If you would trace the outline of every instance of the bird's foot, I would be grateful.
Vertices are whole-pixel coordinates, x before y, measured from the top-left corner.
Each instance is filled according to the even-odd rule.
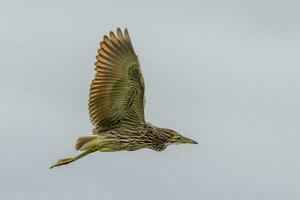
[[[57,167],[62,165],[66,165],[74,161],[74,160],[71,156],[71,158],[60,159],[57,163],[51,166],[50,169],[53,169],[51,168]]]

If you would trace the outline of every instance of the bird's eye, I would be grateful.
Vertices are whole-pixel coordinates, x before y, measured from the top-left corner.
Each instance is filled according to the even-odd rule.
[[[172,133],[171,137],[175,139],[179,138],[180,137],[177,133],[173,132]]]

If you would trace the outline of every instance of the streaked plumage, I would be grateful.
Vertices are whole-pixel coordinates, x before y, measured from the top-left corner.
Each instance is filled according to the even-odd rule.
[[[142,75],[138,58],[134,51],[127,29],[123,32],[118,28],[115,34],[110,32],[109,37],[105,35],[100,45],[97,57],[95,78],[92,82],[90,90],[89,103],[89,108],[90,120],[94,126],[93,135],[80,137],[76,142],[75,149],[83,152],[77,156],[60,160],[50,168],[67,164],[76,160],[95,151],[109,152],[126,150],[131,151],[137,150],[143,148],[149,148],[158,151],[164,150],[169,144],[190,143],[197,143],[194,141],[184,137],[170,129],[159,128],[149,123],[145,122],[144,112],[145,100],[145,89],[144,80]]]

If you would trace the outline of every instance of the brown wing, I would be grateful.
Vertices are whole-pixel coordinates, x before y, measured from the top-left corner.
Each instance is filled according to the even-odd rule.
[[[124,34],[118,27],[117,32],[117,36],[112,32],[110,32],[109,37],[105,36],[100,44],[100,48],[98,51],[96,66],[96,73],[95,78],[92,82],[90,90],[89,103],[89,110],[91,122],[98,129],[107,129],[122,125],[122,123],[133,124],[131,125],[142,123],[144,122],[144,82],[140,68],[137,55],[135,54],[127,29],[125,29]]]

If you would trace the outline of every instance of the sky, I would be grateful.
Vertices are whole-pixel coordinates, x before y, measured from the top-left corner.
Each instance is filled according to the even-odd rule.
[[[175,0],[131,1],[102,0],[80,1],[10,1],[0,0],[0,7],[0,122],[1,149],[0,154],[0,199],[11,200],[52,200],[113,199],[133,200],[168,199],[243,200],[284,199],[295,200],[300,198],[300,134],[300,93],[300,55],[300,1],[260,0],[246,1],[230,0],[226,1],[216,0],[179,1]],[[50,166],[60,158],[76,155],[74,144],[77,137],[91,134],[92,126],[89,120],[87,103],[90,83],[94,76],[95,58],[102,36],[117,28],[128,28],[134,48],[139,57],[146,86],[147,101],[145,110],[146,120],[158,126],[172,129],[199,142],[199,145],[172,145],[161,153],[146,149],[133,152],[95,153],[69,165],[49,170]]]

